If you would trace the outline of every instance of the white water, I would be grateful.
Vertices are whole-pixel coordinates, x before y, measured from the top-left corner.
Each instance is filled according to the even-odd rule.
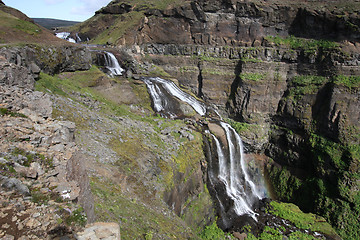
[[[117,59],[116,58],[113,54],[109,52],[105,52],[105,56],[104,54],[105,60],[105,67],[110,71],[110,75],[113,76],[120,76],[125,71],[120,66]]]
[[[210,165],[219,167],[218,171],[216,170],[209,173],[211,185],[215,186],[213,182],[218,181],[222,182],[225,186],[226,195],[234,202],[233,209],[237,215],[249,215],[256,221],[256,214],[252,209],[253,204],[264,197],[259,192],[258,188],[252,180],[247,170],[244,154],[244,148],[240,137],[236,132],[229,124],[220,121],[220,125],[224,130],[226,137],[226,142],[221,143],[219,139],[215,135],[211,134],[215,142],[218,159],[217,158],[218,164],[210,164]],[[143,80],[147,86],[153,102],[153,107],[156,112],[169,111],[173,110],[170,105],[171,103],[167,98],[169,94],[177,98],[193,107],[195,111],[201,115],[205,115],[207,110],[204,104],[198,101],[190,95],[182,91],[177,85],[170,81],[159,78],[144,78]],[[218,194],[216,196],[219,202],[221,211],[225,214],[225,207]],[[222,145],[228,147],[224,147],[227,151],[224,155]],[[172,117],[176,113],[166,113]],[[218,172],[218,176],[215,176],[214,172]],[[164,91],[168,92],[166,95]]]
[[[217,149],[219,165],[219,173],[218,177],[224,184],[226,188],[226,192],[229,197],[234,201],[234,209],[237,215],[241,215],[248,214],[256,220],[255,215],[251,208],[244,198],[244,193],[241,188],[242,187],[239,183],[235,184],[235,180],[234,172],[236,172],[236,168],[234,164],[233,160],[230,160],[230,166],[228,166],[227,162],[223,153],[219,140],[213,135],[212,136],[215,141]],[[221,201],[220,202],[220,206],[222,206]]]
[[[157,98],[158,96],[154,97],[152,93],[154,93],[154,95],[161,95],[158,91],[155,93],[153,85],[157,83],[162,85],[163,87],[168,93],[182,101],[187,103],[199,114],[203,116],[206,112],[206,108],[204,104],[196,100],[195,98],[188,94],[182,91],[176,84],[171,81],[165,80],[158,77],[154,78],[146,78],[144,81],[147,85],[151,95],[154,101],[154,107],[158,104],[162,104],[162,101],[158,100],[155,102],[154,98]],[[158,106],[157,107],[158,109],[162,108],[163,110],[166,108]]]
[[[69,42],[76,43],[76,40],[72,38],[68,37],[70,36],[70,33],[68,32],[58,32],[60,33],[55,33],[56,37],[66,40]]]

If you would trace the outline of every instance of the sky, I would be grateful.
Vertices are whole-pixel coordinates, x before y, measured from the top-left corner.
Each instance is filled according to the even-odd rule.
[[[31,18],[51,18],[65,20],[80,21],[84,21],[93,16],[97,10],[106,5],[112,0],[2,0],[6,5],[17,9],[24,13]]]

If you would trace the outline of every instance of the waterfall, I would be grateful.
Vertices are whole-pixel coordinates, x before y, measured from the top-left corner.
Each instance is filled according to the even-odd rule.
[[[234,129],[229,124],[220,121],[218,124],[224,132],[224,137],[216,136],[206,129],[205,133],[211,137],[216,148],[215,152],[217,156],[217,161],[215,164],[213,157],[210,157],[209,172],[209,182],[216,191],[216,198],[220,207],[221,214],[225,215],[229,212],[233,211],[238,216],[248,215],[256,221],[256,213],[252,210],[254,203],[265,197],[265,194],[261,194],[256,184],[252,181],[251,176],[248,172],[245,160],[243,143],[240,137]],[[184,92],[173,82],[156,77],[157,78],[143,78],[144,83],[146,84],[153,103],[153,107],[156,112],[166,112],[169,117],[176,116],[176,110],[168,97],[173,96],[184,102],[188,103],[194,110],[202,116],[206,114],[208,110],[204,104],[198,101],[190,95]],[[231,222],[231,217],[224,217],[222,221],[226,224],[229,219]],[[228,204],[224,201],[229,198],[234,204]]]
[[[143,78],[143,80],[147,86],[152,99],[153,100],[154,110],[158,112],[165,111],[169,112],[169,101],[166,99],[164,99],[165,94],[161,91],[160,87],[167,91],[167,93],[190,105],[196,112],[202,116],[206,114],[206,109],[205,105],[197,100],[191,95],[186,93],[179,88],[176,84],[171,81],[165,80],[158,77],[153,78]]]
[[[110,76],[120,76],[124,70],[120,66],[117,59],[116,58],[113,54],[109,52],[105,52],[104,59],[105,57],[105,66],[110,72]]]
[[[70,37],[70,33],[68,32],[58,32],[60,33],[55,33],[56,37],[66,40],[69,42],[76,43],[76,40]]]
[[[224,184],[226,188],[226,192],[229,197],[234,201],[234,209],[237,214],[240,215],[248,214],[255,219],[255,214],[250,207],[251,205],[248,204],[245,199],[245,195],[241,185],[234,184],[239,181],[236,178],[236,169],[233,162],[230,161],[229,167],[226,160],[221,147],[219,140],[213,135],[212,136],[216,144],[217,151],[218,155],[219,167],[219,173],[218,177]],[[223,211],[225,211],[220,200],[219,202],[221,207]]]

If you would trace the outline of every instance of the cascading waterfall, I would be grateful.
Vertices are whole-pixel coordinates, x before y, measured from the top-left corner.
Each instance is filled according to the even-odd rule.
[[[115,56],[111,53],[109,52],[105,52],[104,59],[105,57],[105,66],[109,71],[111,76],[121,76],[124,71],[125,70],[121,68],[119,63]]]
[[[162,79],[158,77],[153,78],[143,78],[143,80],[147,86],[152,99],[153,100],[154,110],[158,112],[166,111],[168,115],[175,116],[175,113],[171,113],[169,110],[171,109],[169,105],[170,101],[164,97],[167,96],[163,92],[163,90],[167,91],[171,95],[188,104],[199,114],[202,116],[206,114],[206,108],[204,104],[198,101],[190,95],[184,92],[174,83],[170,81]]]
[[[230,125],[223,122],[218,123],[224,132],[225,138],[222,140],[217,136],[206,131],[214,141],[216,148],[216,152],[218,164],[210,164],[214,166],[219,166],[215,169],[209,168],[209,182],[213,186],[220,182],[224,185],[226,194],[233,202],[233,204],[226,204],[233,207],[226,209],[224,201],[222,202],[220,194],[216,193],[216,197],[219,202],[220,210],[224,213],[233,210],[238,216],[247,215],[251,217],[256,221],[256,215],[252,208],[255,202],[265,197],[265,194],[260,193],[258,188],[251,178],[246,166],[244,154],[244,148],[240,137]],[[172,112],[171,101],[166,97],[173,96],[184,102],[188,103],[196,112],[202,116],[206,114],[208,110],[204,104],[198,101],[190,95],[184,92],[174,83],[157,77],[158,78],[144,78],[142,79],[146,84],[153,102],[153,107],[156,112],[166,112],[168,117],[176,117],[176,111]]]

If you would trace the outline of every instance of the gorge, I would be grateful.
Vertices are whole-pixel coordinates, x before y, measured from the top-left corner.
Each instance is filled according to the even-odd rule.
[[[122,239],[224,239],[228,237],[240,239],[356,239],[360,232],[359,156],[360,152],[360,98],[359,1],[297,1],[259,0],[127,1],[115,0],[96,12],[95,16],[84,22],[66,29],[66,38],[88,40],[75,44],[62,40],[31,22],[15,10],[0,3],[0,15],[5,22],[0,29],[0,52],[1,164],[1,184],[11,178],[19,179],[28,187],[31,198],[14,196],[1,189],[0,200],[12,196],[5,214],[17,213],[15,201],[24,202],[23,206],[43,204],[58,214],[58,219],[42,210],[39,222],[49,217],[49,224],[41,237],[27,220],[18,220],[26,228],[17,232],[1,227],[0,237],[7,234],[20,238],[19,234],[36,236],[41,239],[63,233],[69,237],[75,236],[84,229],[84,225],[66,222],[73,212],[87,215],[87,222],[114,222],[119,224]],[[49,171],[45,174],[40,171],[31,177],[23,175],[25,169],[33,171],[36,162]],[[72,198],[60,201],[61,208],[52,202],[65,190]],[[41,159],[52,159],[55,163],[50,166]],[[39,196],[46,200],[34,202]],[[7,218],[0,214],[1,222]],[[67,203],[70,211],[64,210]]]

